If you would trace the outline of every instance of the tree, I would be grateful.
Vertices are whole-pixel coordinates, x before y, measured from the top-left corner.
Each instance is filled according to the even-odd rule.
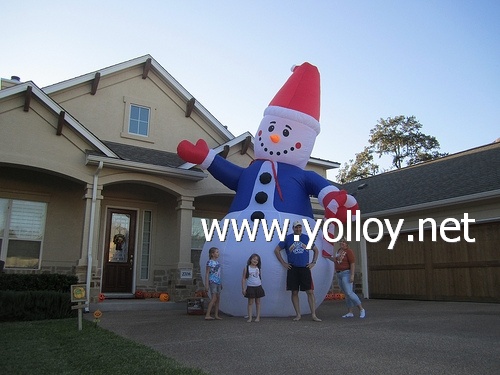
[[[384,119],[380,119],[376,126],[370,132],[370,137],[369,142],[373,150],[380,157],[383,155],[388,155],[392,157],[392,166],[397,169],[401,169],[405,160],[407,166],[413,165],[421,162],[441,157],[448,154],[442,154],[437,151],[440,147],[439,143],[435,137],[427,135],[421,132],[422,125],[416,120],[415,116],[405,117],[401,115],[393,118]]]
[[[365,147],[362,152],[355,155],[355,160],[352,159],[341,168],[337,176],[337,181],[342,184],[362,178],[369,177],[378,174],[379,170],[379,166],[373,162],[373,154],[369,147]]]
[[[392,159],[392,167],[396,169],[402,168],[404,163],[407,166],[414,165],[424,161],[432,160],[448,154],[438,152],[440,145],[436,138],[425,134],[421,132],[422,125],[416,120],[415,116],[406,117],[402,115],[392,118],[380,119],[374,128],[370,130],[369,145],[360,153],[356,154],[356,158],[346,163],[337,176],[337,180],[342,183],[353,181],[360,178],[365,178],[379,173],[380,168],[377,164],[373,162],[373,153],[377,154],[379,158],[384,155],[389,155]]]

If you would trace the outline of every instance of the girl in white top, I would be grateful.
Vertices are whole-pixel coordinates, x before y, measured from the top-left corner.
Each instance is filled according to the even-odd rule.
[[[261,259],[259,255],[254,253],[249,258],[246,266],[243,270],[242,281],[242,295],[248,299],[248,318],[247,322],[252,322],[252,310],[253,303],[255,300],[256,310],[256,315],[255,322],[260,322],[260,310],[261,312],[260,298],[266,296],[262,285]]]

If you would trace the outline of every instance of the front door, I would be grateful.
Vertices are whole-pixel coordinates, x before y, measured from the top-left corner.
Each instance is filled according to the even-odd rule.
[[[117,209],[107,209],[106,237],[104,255],[103,279],[102,290],[103,293],[132,293],[134,266],[135,244],[136,220],[136,212],[131,210]]]

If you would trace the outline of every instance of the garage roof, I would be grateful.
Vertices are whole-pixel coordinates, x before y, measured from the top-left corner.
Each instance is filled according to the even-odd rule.
[[[500,197],[500,142],[497,141],[491,144],[475,148],[416,165],[388,172],[342,185],[343,188],[356,197],[360,206],[362,214],[386,213],[402,209],[409,210],[413,207],[437,206],[449,203],[496,196]]]

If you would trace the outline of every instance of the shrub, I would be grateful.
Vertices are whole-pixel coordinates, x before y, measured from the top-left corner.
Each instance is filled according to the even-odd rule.
[[[66,318],[76,316],[77,312],[71,309],[71,304],[70,293],[65,293],[53,291],[0,291],[0,321],[23,321]]]
[[[47,291],[70,292],[70,285],[78,283],[78,279],[75,275],[52,274],[4,274],[0,274],[0,291],[43,291],[41,290]]]
[[[73,275],[53,274],[6,274],[4,273],[0,275],[0,321],[22,321],[66,318],[75,316],[77,312],[71,308],[70,286],[78,283],[77,277]]]

